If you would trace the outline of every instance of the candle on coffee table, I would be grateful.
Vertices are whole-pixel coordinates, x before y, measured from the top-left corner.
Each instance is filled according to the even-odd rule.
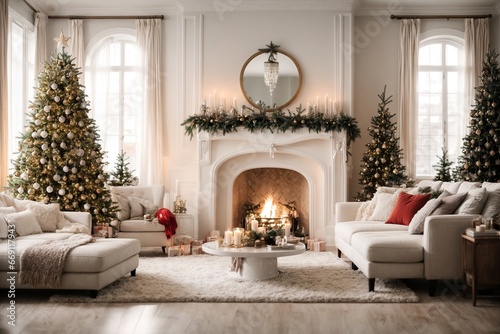
[[[225,231],[224,238],[224,243],[227,245],[232,245],[233,237],[233,232],[229,230],[227,231]]]
[[[235,230],[233,234],[233,237],[234,245],[237,246],[241,245],[241,238],[242,234],[240,230]]]

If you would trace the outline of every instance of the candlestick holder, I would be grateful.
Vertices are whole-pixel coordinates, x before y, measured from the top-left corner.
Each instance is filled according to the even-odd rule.
[[[179,197],[181,196],[179,194],[176,198],[176,199],[174,202],[174,213],[185,213],[187,212],[186,205],[187,200],[183,200]]]

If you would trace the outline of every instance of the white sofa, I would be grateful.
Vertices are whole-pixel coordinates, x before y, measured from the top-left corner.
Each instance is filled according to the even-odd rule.
[[[345,255],[352,263],[353,269],[360,269],[368,279],[368,291],[374,291],[376,278],[393,278],[397,279],[424,278],[429,281],[429,294],[434,296],[438,280],[461,279],[461,236],[467,227],[471,227],[473,218],[477,217],[481,214],[497,218],[500,213],[499,205],[500,191],[500,184],[492,183],[484,183],[460,182],[454,183],[430,182],[426,181],[419,184],[417,188],[430,187],[434,190],[442,191],[446,189],[452,194],[467,192],[465,203],[473,193],[485,193],[489,198],[488,209],[486,205],[487,198],[483,200],[483,206],[480,211],[472,214],[462,214],[432,215],[425,217],[423,234],[409,234],[409,227],[404,225],[386,224],[384,220],[371,220],[366,217],[362,220],[360,207],[370,203],[360,202],[342,202],[336,204],[336,214],[335,243],[338,250],[338,256]],[[382,206],[388,203],[377,203]],[[492,208],[496,213],[492,214]]]
[[[96,238],[94,242],[76,247],[67,256],[61,279],[60,289],[77,290],[90,290],[92,296],[96,297],[99,290],[130,272],[134,277],[139,260],[140,245],[138,241],[133,239],[112,239]],[[0,240],[0,288],[11,289],[11,283],[7,278],[20,271],[21,254],[30,246],[50,240],[60,240],[67,239],[72,233],[45,232],[41,233],[14,237],[14,243],[8,244],[8,239]],[[62,212],[67,220],[73,224],[86,226],[90,232],[92,228],[91,214],[83,212]],[[30,289],[35,287],[27,285],[22,285],[16,280],[15,289]],[[15,267],[11,269],[12,257],[7,250],[13,250]],[[0,223],[6,224],[2,217]]]
[[[164,186],[160,185],[154,185],[152,186],[115,186],[110,188],[113,200],[118,203],[119,209],[118,216],[119,222],[118,227],[117,238],[133,238],[139,240],[142,247],[161,247],[164,253],[166,247],[171,245],[172,239],[168,239],[165,234],[165,226],[157,222],[156,220],[151,222],[144,220],[143,215],[147,213],[151,213],[156,212],[156,210],[165,206],[164,200],[165,196]],[[147,201],[142,203],[139,199]]]

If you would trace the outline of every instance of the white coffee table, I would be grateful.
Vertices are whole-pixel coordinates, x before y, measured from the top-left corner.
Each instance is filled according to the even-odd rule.
[[[224,256],[241,259],[241,265],[239,271],[229,271],[229,275],[235,278],[247,280],[260,280],[269,279],[277,276],[279,273],[277,265],[277,258],[279,257],[297,255],[305,252],[305,245],[301,243],[296,244],[293,249],[276,249],[270,250],[266,247],[257,248],[253,247],[242,247],[238,248],[232,247],[218,247],[216,242],[209,242],[202,245],[202,250],[206,253],[219,256]]]

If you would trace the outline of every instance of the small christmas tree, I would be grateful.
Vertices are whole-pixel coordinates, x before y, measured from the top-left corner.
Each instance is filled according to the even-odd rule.
[[[442,156],[438,157],[438,163],[432,166],[437,170],[437,175],[432,179],[435,181],[441,181],[448,182],[452,181],[451,171],[451,167],[454,163],[449,160],[448,151],[444,148],[442,148]]]
[[[88,106],[84,91],[78,80],[79,72],[63,47],[61,52],[54,54],[49,61],[44,63],[38,78],[38,86],[34,101],[30,106],[29,119],[26,126],[26,132],[20,137],[19,154],[13,163],[15,170],[8,177],[9,192],[15,197],[19,198],[60,204],[61,210],[91,212],[94,224],[109,223],[115,216],[116,207],[112,201],[110,193],[106,188],[107,175],[104,171],[103,152],[99,143],[99,134],[94,120],[88,117]],[[61,32],[60,43],[66,46],[67,38]]]
[[[469,134],[465,136],[462,148],[462,154],[459,158],[456,173],[458,179],[462,180],[480,182],[498,182],[500,179],[500,129],[497,128],[500,123],[500,71],[497,59],[498,55],[494,50],[490,50],[487,54],[483,66],[481,77],[482,85],[476,87],[475,102],[474,108],[470,113],[470,118]]]
[[[122,150],[120,154],[118,154],[117,161],[115,168],[111,173],[112,178],[109,183],[110,185],[115,186],[128,186],[135,185],[139,179],[133,175],[134,170],[130,171],[128,165],[129,167],[128,157],[126,157],[126,153]]]
[[[390,120],[396,115],[389,113],[387,106],[391,101],[392,96],[386,97],[386,86],[382,94],[378,95],[381,101],[378,105],[378,115],[371,118],[371,125],[368,129],[372,138],[371,142],[366,145],[367,149],[363,155],[359,183],[363,186],[363,190],[354,197],[358,201],[362,201],[371,200],[378,186],[411,186],[414,182],[405,174],[406,168],[401,162],[403,155],[398,143],[399,138],[396,137],[397,125]]]

